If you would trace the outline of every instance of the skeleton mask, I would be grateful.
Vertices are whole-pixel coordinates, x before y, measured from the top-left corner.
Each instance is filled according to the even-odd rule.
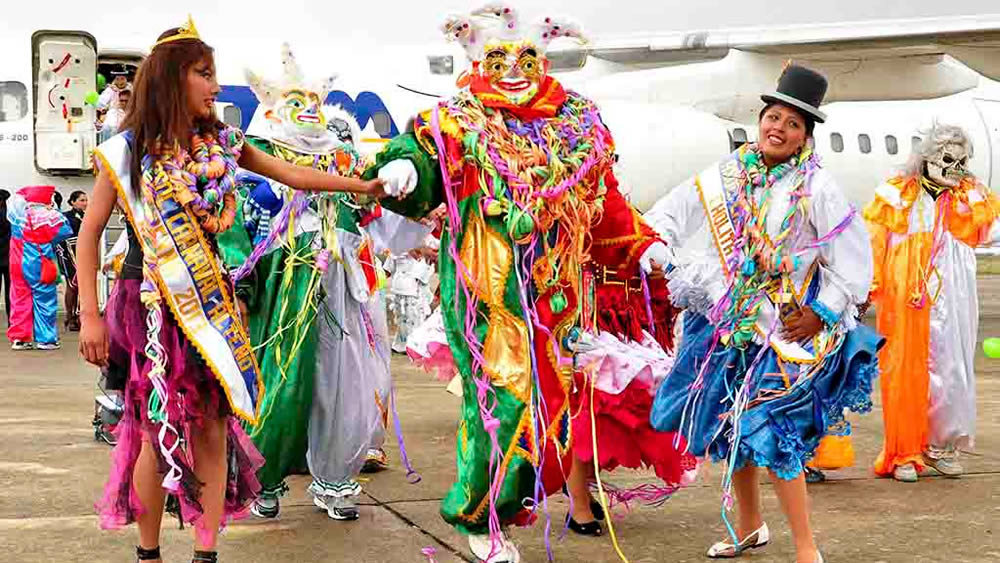
[[[938,152],[926,161],[926,172],[929,179],[940,186],[947,187],[957,187],[965,177],[969,175],[968,166],[970,155],[967,145],[956,143],[947,143],[941,147]]]

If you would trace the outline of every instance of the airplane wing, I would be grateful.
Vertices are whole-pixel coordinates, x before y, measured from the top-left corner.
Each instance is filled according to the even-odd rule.
[[[640,65],[684,64],[722,59],[731,49],[770,55],[776,55],[805,60],[831,61],[855,59],[859,57],[891,58],[936,55],[950,55],[992,79],[1000,79],[1000,13],[986,15],[867,21],[857,22],[683,32],[601,39],[591,44],[586,51],[593,57],[623,64]]]
[[[610,62],[637,70],[722,60],[736,51],[761,59],[801,61],[826,73],[832,80],[827,102],[881,99],[919,99],[951,94],[976,87],[979,75],[1000,81],[1000,14],[873,21],[670,33],[597,39],[585,51],[594,60]],[[900,83],[897,76],[909,76],[910,80]],[[570,51],[561,54],[570,60]],[[920,86],[920,82],[937,86]]]

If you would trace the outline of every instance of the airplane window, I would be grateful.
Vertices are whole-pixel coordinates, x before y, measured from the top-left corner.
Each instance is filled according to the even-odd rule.
[[[428,56],[429,67],[431,74],[438,75],[451,75],[454,71],[454,58],[450,55],[446,55],[444,56]]]
[[[872,149],[870,136],[866,134],[859,134],[858,139],[859,148],[862,154],[869,154]]]
[[[371,118],[376,132],[383,138],[390,136],[392,131],[392,120],[390,115],[385,111],[376,111]]]
[[[228,105],[223,108],[223,114],[222,119],[224,123],[232,127],[240,128],[242,121],[242,112],[239,106],[233,105]]]
[[[23,83],[14,81],[8,81],[6,82],[0,82],[0,122],[4,122],[20,120],[26,116],[28,111],[28,101],[27,88]]]
[[[747,142],[747,134],[744,128],[735,128],[731,134],[731,140],[732,150],[736,150]]]
[[[898,154],[898,143],[896,137],[891,135],[887,135],[885,139],[887,154],[894,155]]]
[[[833,151],[838,153],[843,152],[844,148],[844,142],[843,137],[840,133],[836,133],[836,132],[831,134],[830,138],[831,142],[831,148]]]
[[[911,136],[911,147],[912,149],[916,149],[922,141],[921,137],[917,136],[913,136],[912,138]]]

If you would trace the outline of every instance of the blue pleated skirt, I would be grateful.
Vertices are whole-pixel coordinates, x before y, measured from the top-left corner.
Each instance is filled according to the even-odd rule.
[[[769,468],[783,479],[793,479],[801,473],[830,426],[842,421],[845,409],[861,413],[870,411],[873,380],[878,374],[877,351],[885,341],[872,329],[862,325],[846,334],[840,348],[826,356],[818,371],[789,388],[775,352],[769,348],[753,371],[751,399],[767,398],[769,391],[788,391],[777,398],[752,403],[739,418],[739,436],[735,436],[732,412],[736,392],[744,383],[748,369],[762,348],[752,344],[742,351],[719,344],[708,358],[714,327],[705,317],[688,311],[685,315],[681,348],[673,370],[658,389],[651,413],[651,426],[660,431],[681,432],[689,444],[691,453],[717,461],[730,459],[734,444],[736,448],[733,470],[737,470],[748,464]],[[691,389],[705,361],[709,362],[699,394]],[[784,365],[786,374],[791,366]]]

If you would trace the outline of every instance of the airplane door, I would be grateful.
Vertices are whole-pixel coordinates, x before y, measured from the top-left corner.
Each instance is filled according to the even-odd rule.
[[[975,99],[975,105],[982,119],[987,133],[988,147],[977,148],[981,151],[988,149],[987,158],[989,162],[988,185],[996,191],[1000,186],[1000,101]]]
[[[35,166],[40,173],[69,175],[85,173],[92,169],[91,155],[96,143],[96,110],[93,98],[97,85],[97,41],[91,34],[77,31],[37,31],[32,36],[33,108],[33,121],[35,144],[34,156]]]

